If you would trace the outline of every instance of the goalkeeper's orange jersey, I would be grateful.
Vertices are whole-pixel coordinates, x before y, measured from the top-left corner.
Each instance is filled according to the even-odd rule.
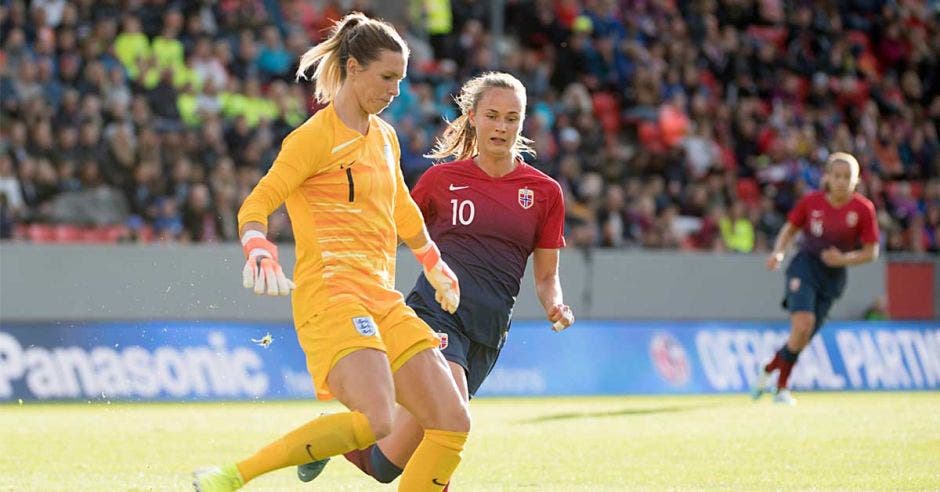
[[[371,115],[367,135],[362,135],[343,124],[330,103],[285,138],[273,166],[244,201],[238,215],[239,227],[250,221],[266,224],[268,216],[285,201],[296,241],[297,260],[293,274],[297,288],[293,295],[293,313],[296,326],[300,326],[325,307],[347,302],[358,303],[374,313],[381,313],[403,297],[394,288],[395,264],[398,236],[408,239],[419,234],[423,227],[422,215],[410,196],[399,167],[400,151],[396,133],[390,125],[376,116]]]

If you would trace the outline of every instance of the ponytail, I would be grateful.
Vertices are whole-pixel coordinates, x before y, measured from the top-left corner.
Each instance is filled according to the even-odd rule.
[[[469,158],[476,154],[477,146],[477,138],[475,130],[471,124],[468,114],[461,114],[458,118],[448,124],[443,133],[442,137],[437,140],[433,149],[429,154],[425,154],[425,157],[437,160],[442,160],[452,156],[457,160],[461,160]]]
[[[372,19],[359,12],[355,12],[347,15],[333,25],[330,35],[327,39],[308,50],[301,56],[295,79],[308,79],[308,72],[312,66],[316,65],[312,78],[315,82],[315,92],[318,102],[328,103],[334,99],[346,77],[346,64],[351,56],[364,66],[378,58],[379,52],[383,49],[401,53],[407,58],[409,51],[404,41],[389,23]]]

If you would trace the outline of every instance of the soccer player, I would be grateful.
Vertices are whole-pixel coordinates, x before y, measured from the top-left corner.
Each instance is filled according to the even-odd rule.
[[[772,372],[779,371],[774,402],[795,405],[795,400],[788,389],[788,379],[800,353],[823,324],[832,305],[843,293],[846,283],[846,267],[871,262],[877,258],[879,251],[879,233],[874,206],[871,201],[854,191],[859,180],[859,166],[855,158],[847,153],[838,152],[830,155],[826,163],[824,175],[824,190],[811,193],[803,197],[788,215],[788,220],[779,233],[772,252],[766,261],[767,268],[772,271],[778,269],[792,240],[799,231],[803,233],[801,246],[786,270],[786,290],[783,305],[790,312],[791,330],[788,341],[764,367],[758,376],[752,395],[756,399],[762,395]]]
[[[434,302],[435,290],[426,275],[420,275],[406,301],[422,319],[441,334],[441,348],[465,402],[474,395],[495,364],[510,327],[511,315],[528,259],[532,254],[537,294],[554,329],[559,332],[574,323],[573,311],[564,302],[558,274],[559,250],[565,244],[563,236],[564,206],[560,185],[551,178],[521,161],[522,152],[534,153],[520,132],[527,104],[524,85],[507,73],[485,73],[465,83],[457,100],[462,114],[446,128],[429,157],[437,159],[456,158],[453,162],[435,165],[423,174],[411,192],[422,211],[433,240],[440,246],[444,258],[461,280],[461,305],[453,314],[442,309]],[[412,456],[421,439],[422,425],[407,409],[398,408],[391,434],[373,447],[348,453],[347,458],[381,483],[390,483],[411,465]],[[309,481],[319,473],[320,464],[312,463],[298,468],[299,479]]]
[[[391,432],[396,399],[424,428],[415,453],[402,474],[401,491],[441,491],[457,466],[470,426],[467,407],[438,348],[441,340],[406,304],[393,285],[398,236],[410,247],[422,265],[434,299],[445,312],[454,312],[459,304],[459,284],[429,237],[420,212],[407,190],[399,165],[399,144],[394,129],[376,116],[399,92],[399,83],[405,75],[408,47],[389,24],[355,13],[336,22],[329,38],[302,55],[297,75],[302,78],[314,64],[317,98],[330,104],[287,136],[271,169],[244,201],[238,216],[245,256],[244,285],[259,294],[292,295],[293,316],[299,340],[319,398],[337,397],[350,411],[317,417],[237,463],[195,472],[193,484],[198,491],[230,491],[266,472],[368,447]],[[285,201],[296,239],[296,288],[279,267],[277,247],[266,239],[266,217]]]

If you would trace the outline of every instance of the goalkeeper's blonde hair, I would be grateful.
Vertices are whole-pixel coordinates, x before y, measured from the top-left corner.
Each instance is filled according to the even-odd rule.
[[[441,160],[452,157],[456,160],[462,160],[475,156],[478,152],[476,131],[470,123],[470,112],[475,110],[485,91],[492,88],[503,88],[513,90],[520,99],[522,105],[523,119],[526,106],[526,90],[520,81],[510,74],[501,72],[486,72],[466,82],[462,87],[460,94],[454,99],[461,111],[461,115],[453,121],[449,122],[442,135],[438,138],[432,151],[424,156],[432,159]],[[520,133],[516,135],[512,148],[513,158],[521,157],[524,152],[536,157],[536,151],[531,147],[532,141]]]
[[[387,50],[400,53],[407,59],[410,51],[404,41],[394,28],[386,22],[370,18],[358,11],[347,15],[333,25],[329,37],[307,51],[301,56],[295,79],[307,79],[310,68],[316,65],[312,78],[315,82],[315,92],[318,102],[328,103],[334,99],[346,77],[346,64],[350,57],[355,58],[361,65],[365,66],[377,59],[381,50]]]

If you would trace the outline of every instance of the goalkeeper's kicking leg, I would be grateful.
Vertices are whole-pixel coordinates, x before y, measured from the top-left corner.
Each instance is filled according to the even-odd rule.
[[[361,349],[344,356],[330,372],[328,379],[331,391],[351,412],[323,416],[305,424],[265,447],[249,458],[232,465],[197,474],[195,485],[199,491],[226,491],[235,490],[259,475],[288,466],[297,465],[364,448],[390,433],[395,395],[406,408],[412,408],[421,423],[428,429],[407,467],[399,489],[408,491],[440,490],[445,486],[460,460],[460,452],[469,430],[469,415],[450,376],[446,372],[446,363],[438,351],[425,349],[414,355],[397,370],[394,380],[401,386],[394,390],[389,363],[384,353],[371,349]]]
[[[416,418],[404,407],[399,406],[395,412],[391,433],[386,437],[373,445],[361,450],[355,450],[345,453],[345,457],[363,471],[381,483],[391,483],[400,476],[412,455],[418,447],[424,436],[424,429]],[[464,401],[469,402],[469,396],[466,371],[462,366],[449,360],[448,364],[458,389]],[[303,481],[311,481],[323,469],[324,461],[306,463],[298,467],[298,477]]]

